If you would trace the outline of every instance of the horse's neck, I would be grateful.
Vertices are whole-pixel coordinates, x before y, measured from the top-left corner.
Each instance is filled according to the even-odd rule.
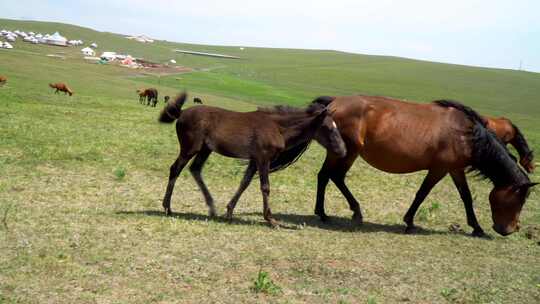
[[[315,133],[313,130],[310,130],[310,126],[314,118],[307,115],[308,114],[300,116],[295,114],[291,115],[272,115],[272,119],[280,126],[280,132],[284,139],[287,147],[293,146],[310,140],[314,137]]]

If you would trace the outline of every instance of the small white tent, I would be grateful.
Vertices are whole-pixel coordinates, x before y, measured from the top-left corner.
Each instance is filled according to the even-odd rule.
[[[55,34],[48,36],[50,37],[45,38],[45,43],[54,45],[63,46],[67,46],[67,39],[59,34],[58,32],[53,33]]]
[[[86,47],[81,50],[81,51],[84,55],[89,56],[95,56],[95,51],[92,49],[88,47]]]

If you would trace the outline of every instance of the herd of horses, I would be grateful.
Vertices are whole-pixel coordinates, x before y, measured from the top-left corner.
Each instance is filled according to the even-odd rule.
[[[280,106],[243,113],[202,105],[182,110],[187,97],[185,91],[170,102],[168,95],[164,97],[165,106],[161,112],[158,121],[165,123],[176,122],[176,131],[180,146],[179,155],[170,168],[169,179],[163,201],[163,207],[167,215],[172,214],[171,199],[176,180],[185,166],[193,159],[189,168],[203,195],[211,216],[216,216],[214,201],[202,178],[202,168],[212,151],[230,157],[248,160],[248,164],[239,188],[228,203],[226,217],[232,219],[235,205],[258,171],[263,202],[263,217],[273,227],[279,227],[279,222],[273,217],[269,203],[270,186],[269,174],[287,167],[297,161],[314,139],[326,149],[326,157],[318,175],[315,213],[323,221],[329,221],[324,204],[326,186],[331,179],[348,202],[353,221],[362,224],[363,217],[360,205],[345,183],[346,174],[359,156],[370,165],[385,172],[400,174],[426,170],[427,174],[403,219],[406,225],[405,233],[415,232],[414,218],[417,211],[434,186],[449,174],[464,204],[468,225],[473,229],[472,236],[485,236],[484,232],[477,220],[473,206],[473,199],[468,185],[466,173],[472,171],[489,180],[493,185],[489,198],[494,231],[502,235],[508,235],[519,230],[519,216],[532,187],[538,184],[530,181],[528,174],[535,170],[534,155],[521,131],[508,119],[482,116],[472,109],[456,101],[439,100],[426,104],[408,102],[387,97],[359,95],[355,96],[321,96],[302,109]],[[139,103],[156,106],[158,102],[158,91],[154,88],[138,89]],[[63,92],[72,96],[74,92],[64,83],[50,83],[56,93]],[[519,155],[519,161],[506,149],[507,144],[513,145]],[[0,75],[0,85],[7,83],[7,77]],[[202,104],[201,98],[194,98],[194,103]]]
[[[153,88],[147,88],[145,89],[137,89],[136,92],[139,95],[139,103],[144,104],[146,100],[146,105],[149,106],[156,107],[156,106],[158,102],[158,93],[157,89]],[[193,102],[198,104],[202,104],[202,100],[200,98],[196,97],[193,100]],[[170,96],[164,96],[164,103],[167,104],[170,99]]]
[[[360,95],[356,96],[323,96],[316,99],[303,109],[281,106],[242,113],[209,106],[197,106],[182,110],[186,97],[185,91],[164,106],[158,120],[163,123],[176,122],[176,131],[180,146],[179,155],[170,168],[169,177],[163,201],[163,207],[167,215],[172,214],[171,199],[176,180],[185,166],[193,159],[189,169],[203,195],[211,217],[216,216],[214,201],[202,178],[202,168],[212,151],[230,157],[248,160],[248,164],[239,188],[228,203],[226,217],[231,220],[237,202],[258,171],[263,203],[263,217],[273,228],[281,225],[272,215],[269,200],[270,189],[269,174],[287,167],[296,161],[306,150],[313,139],[327,149],[326,158],[318,174],[315,214],[323,221],[329,221],[324,206],[325,189],[331,179],[347,201],[352,212],[352,220],[362,224],[363,218],[360,205],[345,183],[346,174],[359,156],[372,166],[385,172],[401,174],[427,170],[427,174],[404,218],[406,234],[415,232],[414,217],[418,209],[433,187],[447,175],[451,176],[463,202],[468,225],[472,227],[472,235],[479,237],[486,235],[477,220],[473,207],[473,200],[467,181],[466,172],[474,171],[494,184],[489,196],[494,231],[502,235],[508,235],[519,230],[519,216],[532,187],[537,184],[530,181],[528,176],[535,168],[533,153],[519,129],[509,119],[484,117],[469,107],[452,100],[438,100],[427,104],[413,103],[386,97]],[[517,160],[506,148],[507,143],[513,144],[520,156],[519,165]]]

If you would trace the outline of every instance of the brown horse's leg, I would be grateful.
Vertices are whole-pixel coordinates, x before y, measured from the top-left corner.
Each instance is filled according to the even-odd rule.
[[[485,235],[483,230],[479,224],[475,215],[473,205],[473,201],[468,185],[464,171],[460,170],[461,171],[454,171],[450,173],[453,181],[459,193],[464,205],[466,212],[467,222],[473,229],[472,235],[476,237],[482,237]]]
[[[169,179],[165,195],[163,201],[163,207],[165,211],[166,215],[171,215],[172,211],[170,205],[170,203],[176,179],[180,174],[182,170],[189,161],[193,156],[193,154],[189,155],[185,155],[181,154],[173,164],[171,165]]]
[[[266,221],[274,228],[279,226],[278,222],[273,218],[271,210],[269,204],[268,200],[270,192],[269,177],[269,161],[264,161],[262,162],[258,162],[257,165],[259,173],[260,179],[260,188],[262,193],[263,199],[263,216]]]
[[[207,205],[209,209],[209,217],[216,217],[216,212],[213,199],[210,193],[203,180],[201,173],[204,164],[208,158],[212,151],[208,147],[204,146],[203,147],[196,156],[189,168],[190,171],[195,180],[204,196]]]
[[[244,176],[238,189],[231,200],[227,206],[227,212],[226,217],[230,220],[232,220],[234,210],[237,203],[240,197],[249,185],[253,177],[256,172],[256,166],[255,161],[251,160],[249,163],[244,175]]]
[[[353,214],[352,219],[361,224],[363,219],[360,206],[356,199],[350,191],[345,183],[345,178],[346,174],[353,164],[357,157],[356,153],[351,153],[343,158],[336,158],[335,156],[328,154],[323,166],[318,174],[317,195],[315,211],[315,214],[318,215],[323,222],[329,219],[324,210],[324,200],[325,192],[329,179],[333,179],[332,180],[346,199]]]
[[[413,233],[415,230],[414,221],[414,217],[419,207],[435,185],[448,173],[446,171],[430,170],[424,180],[420,188],[417,192],[414,200],[404,217],[404,221],[407,225],[405,232],[408,233]]]

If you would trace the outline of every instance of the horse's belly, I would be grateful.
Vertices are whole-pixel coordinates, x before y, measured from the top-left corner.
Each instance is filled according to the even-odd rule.
[[[430,167],[430,158],[423,155],[417,155],[413,153],[406,153],[390,149],[385,149],[373,147],[374,148],[364,147],[360,152],[360,156],[368,163],[372,166],[382,171],[390,173],[409,173],[429,169]]]

